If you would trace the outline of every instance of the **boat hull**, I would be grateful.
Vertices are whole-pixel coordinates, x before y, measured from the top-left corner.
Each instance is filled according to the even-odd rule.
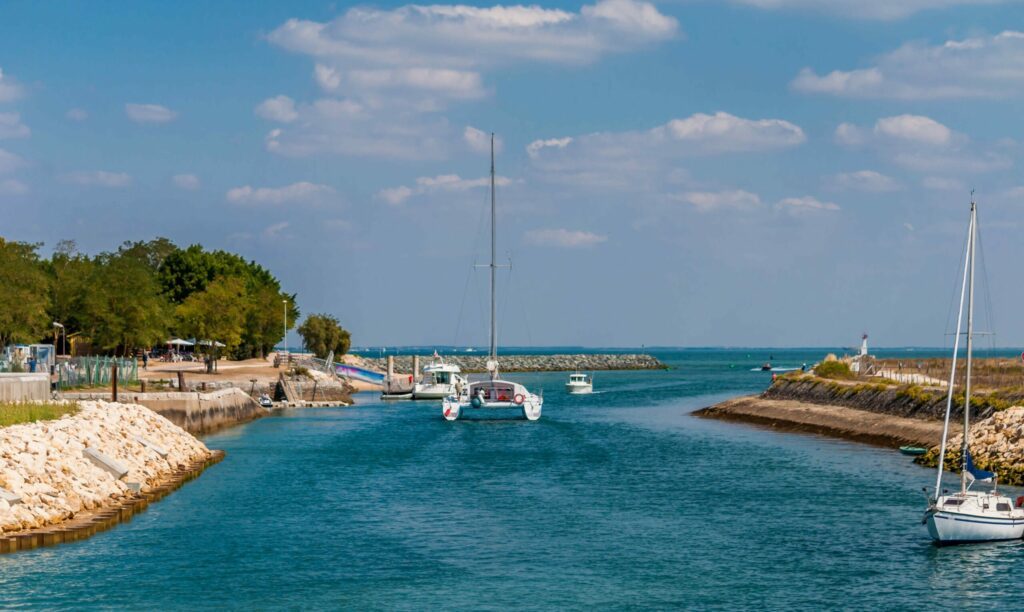
[[[461,402],[449,397],[442,402],[442,413],[444,418],[449,421],[462,420],[524,420],[535,421],[540,418],[542,410],[542,401],[538,398],[530,398],[522,404],[517,404],[510,402],[501,402],[487,403],[479,407],[474,406],[471,402]]]
[[[566,384],[566,391],[570,394],[585,394],[592,393],[593,389],[592,384],[587,384],[581,385],[568,383],[570,384]]]
[[[456,390],[454,385],[417,385],[412,394],[414,399],[421,400],[441,400],[451,395],[455,394]]]
[[[925,522],[929,534],[936,543],[943,544],[1001,541],[1020,539],[1024,536],[1024,517],[1012,518],[973,515],[939,510],[933,510],[926,513]]]

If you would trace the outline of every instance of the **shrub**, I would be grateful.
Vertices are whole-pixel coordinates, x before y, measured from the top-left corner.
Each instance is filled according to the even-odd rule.
[[[56,419],[68,414],[73,414],[79,410],[78,405],[72,402],[67,403],[49,402],[26,402],[0,402],[0,427],[23,423]]]
[[[815,366],[814,371],[816,375],[824,378],[837,379],[852,379],[854,377],[847,363],[840,361],[826,361]]]

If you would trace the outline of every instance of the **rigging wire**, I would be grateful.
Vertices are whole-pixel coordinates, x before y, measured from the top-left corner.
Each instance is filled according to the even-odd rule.
[[[982,284],[984,289],[985,315],[990,334],[990,350],[994,352],[996,343],[996,326],[992,308],[992,303],[990,285],[986,267],[986,260],[984,252],[984,244],[979,227],[976,231],[979,256],[979,261],[981,269]]]

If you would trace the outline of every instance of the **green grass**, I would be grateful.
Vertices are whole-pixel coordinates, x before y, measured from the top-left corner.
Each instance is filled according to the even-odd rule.
[[[0,402],[0,428],[16,424],[56,419],[66,415],[75,413],[80,409],[75,402],[66,403],[46,402],[39,403],[30,402]]]

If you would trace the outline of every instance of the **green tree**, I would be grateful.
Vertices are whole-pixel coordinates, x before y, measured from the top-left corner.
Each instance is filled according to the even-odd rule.
[[[332,350],[338,358],[350,349],[351,340],[349,332],[341,327],[337,319],[331,315],[323,314],[314,314],[307,317],[297,330],[303,338],[306,348],[312,351],[318,357],[324,359]]]
[[[84,325],[85,301],[90,292],[95,266],[91,258],[78,252],[74,241],[66,240],[59,242],[50,260],[45,265],[50,278],[49,311],[51,320],[65,325],[65,334],[83,330]]]
[[[49,300],[49,280],[37,252],[40,245],[9,241],[0,238],[0,331],[0,344],[5,345],[12,342],[34,342],[48,334],[51,324],[47,311]]]
[[[160,344],[166,339],[170,321],[170,308],[152,270],[143,260],[125,253],[103,253],[95,258],[86,296],[82,299],[83,309],[82,331],[91,338],[94,346],[107,350],[115,351],[119,349],[126,355],[138,348]]]
[[[214,343],[219,342],[225,344],[224,351],[229,352],[238,347],[242,340],[247,298],[244,284],[240,279],[232,277],[221,277],[208,284],[204,290],[191,295],[176,308],[179,333],[194,337],[200,341],[208,341],[212,344],[205,348],[198,347],[211,358],[208,364],[208,370],[212,371],[215,362],[221,353]]]

